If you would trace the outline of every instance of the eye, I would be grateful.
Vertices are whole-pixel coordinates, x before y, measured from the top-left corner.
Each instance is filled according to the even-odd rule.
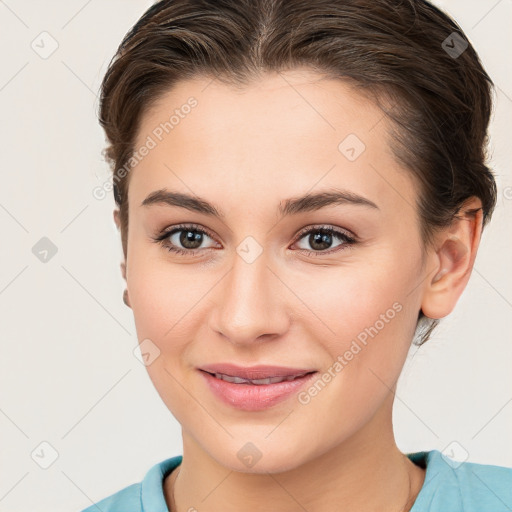
[[[314,250],[310,250],[306,248],[299,248],[308,255],[319,256],[351,248],[358,241],[355,237],[348,234],[331,226],[319,226],[317,227],[309,228],[299,233],[298,240],[305,239],[306,243]],[[328,249],[332,247],[333,243],[337,238],[341,242],[334,246],[334,249],[326,251]]]
[[[153,241],[160,244],[169,251],[174,253],[188,255],[193,255],[200,251],[200,250],[212,248],[214,246],[206,247],[201,247],[206,237],[212,239],[206,230],[196,225],[178,225],[156,237]]]
[[[295,244],[305,239],[305,241],[313,250],[301,247],[298,249],[308,255],[317,256],[328,254],[351,248],[357,242],[357,238],[339,229],[329,226],[316,226],[302,230],[297,237]],[[211,246],[201,247],[206,239],[213,239],[209,232],[195,224],[178,225],[164,232],[152,240],[158,243],[170,252],[182,255],[194,255],[204,249],[210,249],[215,247],[215,241]],[[331,249],[336,239],[340,242]]]

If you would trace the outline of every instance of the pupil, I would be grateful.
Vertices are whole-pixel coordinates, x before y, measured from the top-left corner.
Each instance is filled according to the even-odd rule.
[[[186,231],[182,231],[180,237],[180,243],[185,247],[189,249],[195,249],[201,246],[202,238],[202,233],[195,232],[190,230]]]
[[[310,236],[310,239],[312,236],[312,242],[310,241],[312,247],[315,248],[315,244],[317,249],[325,249],[329,247],[331,243],[331,234],[327,233],[317,233],[315,234]],[[317,246],[320,245],[319,247]]]

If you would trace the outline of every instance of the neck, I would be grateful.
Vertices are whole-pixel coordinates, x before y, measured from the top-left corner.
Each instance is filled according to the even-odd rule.
[[[290,470],[278,473],[247,473],[233,471],[219,464],[188,435],[183,434],[183,462],[164,482],[164,491],[170,512],[182,512],[190,510],[234,512],[241,510],[248,512],[263,512],[270,508],[284,512],[295,512],[302,509],[311,512],[359,511],[370,512],[409,512],[423,484],[425,471],[412,463],[396,446],[391,425],[391,411],[381,409],[364,428],[345,441],[301,465]]]

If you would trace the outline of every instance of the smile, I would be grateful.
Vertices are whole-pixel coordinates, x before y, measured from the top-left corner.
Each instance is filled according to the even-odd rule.
[[[210,373],[203,370],[198,371],[206,382],[208,388],[214,397],[224,405],[244,411],[262,411],[270,408],[280,403],[290,399],[300,391],[302,387],[308,384],[317,372],[315,371],[294,375],[278,376],[254,379],[240,377],[219,373]]]
[[[238,384],[242,384],[263,385],[279,383],[285,381],[291,381],[304,376],[308,373],[298,375],[294,375],[279,377],[280,376],[258,379],[248,379],[240,377],[222,374],[220,373],[213,374],[217,379],[221,379],[227,382]]]

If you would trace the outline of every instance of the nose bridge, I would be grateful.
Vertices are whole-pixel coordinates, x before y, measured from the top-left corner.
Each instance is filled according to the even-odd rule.
[[[248,236],[237,248],[237,252],[234,256],[231,270],[223,281],[222,293],[217,306],[216,320],[212,327],[235,343],[249,343],[263,335],[272,335],[280,333],[286,326],[285,308],[278,304],[281,291],[276,289],[281,285],[279,281],[273,274],[267,266],[271,264],[267,253],[255,240]]]

